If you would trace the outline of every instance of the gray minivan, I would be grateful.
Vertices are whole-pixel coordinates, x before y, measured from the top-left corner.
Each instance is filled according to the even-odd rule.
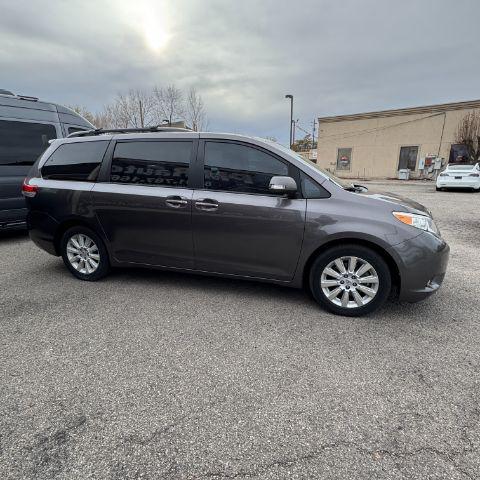
[[[71,133],[94,128],[92,124],[70,109],[53,103],[40,101],[35,97],[16,95],[9,91],[0,89],[0,231],[5,229],[26,228],[26,206],[21,190],[23,180],[31,167],[40,154],[48,147],[48,140],[65,137]]]
[[[55,140],[32,168],[22,187],[29,208],[28,225],[30,236],[37,245],[53,255],[61,256],[72,274],[82,280],[99,280],[113,266],[141,266],[270,282],[295,287],[306,286],[321,305],[335,314],[354,316],[369,313],[380,307],[394,288],[401,300],[413,302],[423,299],[438,290],[446,272],[449,250],[427,209],[414,201],[379,192],[370,192],[364,187],[346,183],[282,146],[262,139],[230,134],[202,133],[164,128],[153,128],[147,131],[105,131],[79,132],[67,139]]]

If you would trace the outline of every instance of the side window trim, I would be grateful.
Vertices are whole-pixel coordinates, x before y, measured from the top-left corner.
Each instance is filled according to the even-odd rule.
[[[105,154],[99,173],[97,180],[98,183],[110,183],[113,185],[123,185],[127,186],[130,184],[121,184],[110,181],[110,176],[113,157],[116,145],[121,143],[142,142],[192,142],[192,151],[190,159],[188,178],[188,182],[186,187],[176,187],[165,185],[160,185],[138,184],[138,186],[173,188],[179,188],[192,189],[194,188],[192,179],[194,170],[194,165],[196,160],[199,142],[198,138],[187,139],[187,138],[178,139],[172,138],[151,138],[145,139],[139,138],[125,139],[117,140],[113,138],[110,142]],[[135,184],[131,184],[130,186],[135,186]]]
[[[298,169],[287,160],[279,156],[273,152],[257,145],[236,140],[222,139],[210,139],[206,138],[200,140],[199,152],[196,165],[197,175],[198,175],[197,182],[197,189],[207,192],[220,192],[243,195],[250,195],[274,197],[278,196],[277,194],[246,192],[242,192],[223,190],[206,189],[204,183],[205,156],[206,144],[209,143],[224,143],[244,146],[252,148],[269,155],[287,166],[288,170],[288,175],[296,180],[299,193],[301,190],[299,180],[300,175]]]

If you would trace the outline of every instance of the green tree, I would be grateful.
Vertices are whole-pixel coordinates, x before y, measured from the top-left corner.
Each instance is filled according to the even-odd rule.
[[[296,140],[292,146],[292,150],[299,152],[307,151],[317,148],[317,142],[314,142],[312,148],[312,138],[310,134],[308,134],[302,139],[300,139]]]

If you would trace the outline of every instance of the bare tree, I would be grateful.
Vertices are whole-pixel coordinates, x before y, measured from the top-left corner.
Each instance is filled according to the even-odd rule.
[[[162,88],[154,87],[153,92],[155,107],[155,114],[157,123],[164,123],[166,120],[170,126],[174,121],[183,120],[185,111],[184,110],[183,95],[182,91],[173,85]]]
[[[172,85],[165,88],[156,87],[151,91],[136,89],[131,89],[127,92],[117,94],[113,101],[105,105],[99,113],[93,113],[85,107],[78,105],[70,107],[98,128],[141,128],[164,123],[171,124],[178,121],[189,123],[194,131],[205,130],[208,126],[204,102],[193,86],[189,91],[185,103],[183,91]]]
[[[69,106],[70,110],[71,109],[80,115],[95,126],[97,128],[108,128],[113,126],[113,120],[109,107],[105,107],[102,111],[98,113],[94,113],[89,110],[85,107],[80,105]]]
[[[106,107],[109,116],[111,116],[115,125],[121,128],[126,128],[130,127],[137,128],[141,128],[153,125],[155,119],[154,110],[155,102],[153,96],[145,91],[140,89],[131,89],[125,94],[118,94],[116,98],[112,104]]]
[[[97,128],[101,128],[105,129],[110,128],[115,128],[115,117],[113,117],[112,113],[109,107],[107,105],[101,112],[94,114],[94,122],[92,122]]]
[[[197,131],[201,131],[207,129],[207,122],[205,106],[202,98],[197,92],[195,87],[191,87],[188,94],[186,102],[186,110],[185,114],[187,123],[191,126],[192,130]]]
[[[466,147],[470,161],[477,162],[480,160],[480,111],[473,111],[465,115],[459,123],[455,136],[455,142],[463,145]]]

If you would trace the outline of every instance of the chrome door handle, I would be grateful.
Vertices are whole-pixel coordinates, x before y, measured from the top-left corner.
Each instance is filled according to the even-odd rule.
[[[187,205],[189,201],[179,196],[170,196],[166,198],[165,203],[169,206],[173,208],[181,208]]]
[[[200,210],[205,210],[209,211],[216,210],[218,209],[219,205],[215,200],[209,199],[202,199],[195,202],[195,207]]]

